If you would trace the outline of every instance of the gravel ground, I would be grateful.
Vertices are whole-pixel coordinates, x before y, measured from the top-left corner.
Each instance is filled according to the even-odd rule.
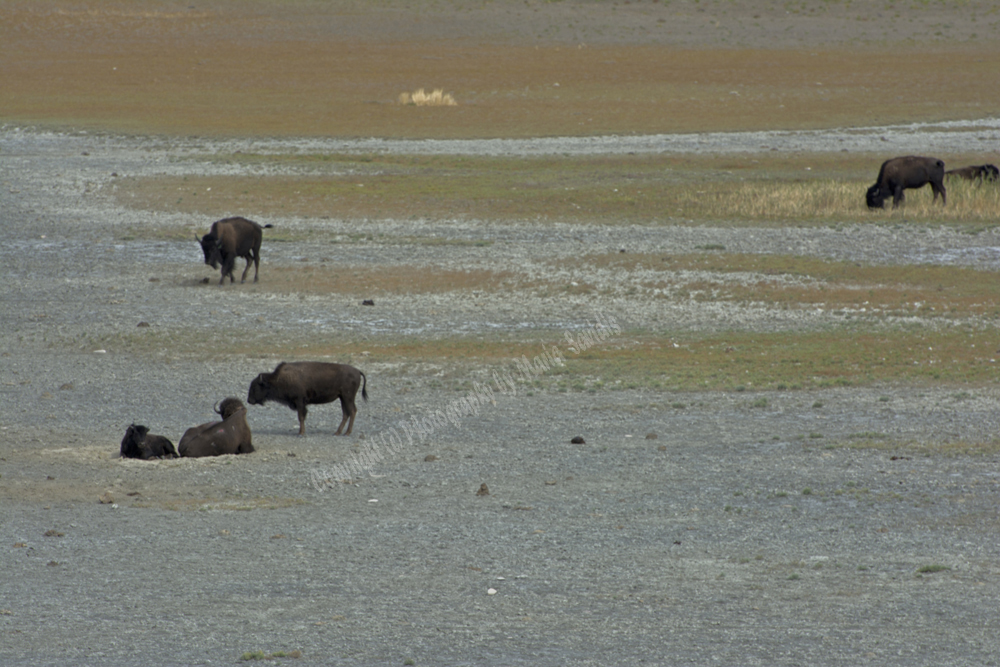
[[[286,297],[235,287],[223,307],[192,242],[121,240],[125,227],[191,225],[190,218],[120,208],[111,196],[115,177],[233,170],[198,160],[217,151],[357,150],[531,153],[540,151],[837,150],[852,136],[883,137],[887,155],[926,149],[970,151],[996,147],[999,128],[992,121],[961,127],[872,128],[866,131],[511,142],[202,142],[41,133],[11,127],[0,130],[1,261],[0,344],[0,662],[6,665],[232,664],[248,651],[302,652],[295,664],[454,664],[995,665],[999,657],[998,457],[941,454],[947,443],[992,441],[997,431],[999,391],[885,387],[807,392],[679,394],[638,390],[500,394],[473,414],[404,445],[365,475],[313,484],[391,428],[444,406],[436,368],[357,363],[369,380],[352,438],[331,438],[341,417],[333,405],[313,408],[301,439],[293,412],[274,405],[250,410],[256,454],[215,459],[143,462],[115,459],[123,429],[134,419],[176,440],[185,427],[212,419],[211,404],[225,395],[243,396],[252,377],[278,360],[267,354],[202,362],[170,351],[135,357],[108,345],[98,354],[87,338],[133,333],[139,320],[165,331],[219,331],[201,324],[205,312],[242,337],[253,322],[358,342],[382,332],[436,336],[493,331],[579,332],[604,313],[629,328],[764,331],[822,326],[843,315],[634,299],[608,288],[599,297],[535,298],[498,294],[477,303],[450,293],[382,299],[367,310],[340,297]],[[514,265],[534,276],[581,277],[562,262],[584,247],[677,252],[714,242],[736,252],[787,252],[870,262],[931,262],[997,268],[1000,243],[991,231],[970,236],[945,229],[866,227],[765,230],[585,226],[393,220],[370,223],[377,240],[332,249],[331,261],[391,269],[393,264],[496,269]],[[294,242],[266,246],[261,276],[312,251]],[[275,224],[350,233],[350,221],[280,219]],[[493,240],[491,246],[394,244],[401,237]],[[848,442],[928,443],[930,449],[852,448]],[[586,277],[610,288],[615,274]],[[489,380],[487,368],[470,371],[470,380]]]

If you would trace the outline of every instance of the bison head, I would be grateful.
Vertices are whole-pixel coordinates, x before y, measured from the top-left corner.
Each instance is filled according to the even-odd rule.
[[[269,394],[269,385],[267,381],[265,373],[260,373],[253,381],[250,386],[248,394],[248,403],[255,405],[263,405],[268,398]]]
[[[223,420],[227,419],[241,409],[245,408],[244,404],[239,399],[232,397],[226,397],[214,410],[221,416]]]
[[[869,209],[875,209],[884,208],[884,196],[878,183],[868,189],[866,193],[866,202]]]
[[[205,264],[210,265],[213,269],[217,269],[222,259],[221,254],[221,248],[219,240],[214,234],[210,233],[198,239],[203,251],[205,259]]]
[[[146,426],[141,425],[131,424],[127,429],[125,434],[121,442],[120,455],[123,458],[143,458],[142,453],[142,444],[149,430]]]

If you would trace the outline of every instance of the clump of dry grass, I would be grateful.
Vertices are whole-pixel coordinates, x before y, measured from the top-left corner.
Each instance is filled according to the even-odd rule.
[[[444,93],[443,89],[436,89],[428,95],[422,87],[411,93],[405,92],[399,94],[399,103],[403,105],[428,106],[457,106],[457,103],[451,94]]]

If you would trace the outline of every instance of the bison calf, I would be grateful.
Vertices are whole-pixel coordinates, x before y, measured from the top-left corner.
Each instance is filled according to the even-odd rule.
[[[121,442],[120,453],[121,458],[131,458],[147,460],[157,458],[174,458],[178,456],[173,444],[168,438],[158,435],[152,435],[148,433],[149,429],[145,426],[132,423],[127,429]]]
[[[181,457],[199,457],[250,453],[254,451],[251,432],[246,420],[246,407],[237,398],[226,398],[216,410],[223,418],[222,422],[207,423],[187,429],[177,446]]]
[[[944,170],[944,162],[935,158],[912,156],[906,156],[887,160],[881,166],[876,182],[866,191],[866,203],[870,209],[884,208],[884,199],[891,195],[893,199],[893,209],[905,201],[904,190],[920,188],[929,183],[932,187],[935,202],[940,193],[943,205],[946,201],[946,192],[943,184]]]
[[[299,422],[299,435],[305,435],[304,425],[308,405],[325,404],[341,399],[343,418],[335,434],[340,436],[346,422],[348,430],[342,435],[350,435],[357,411],[355,397],[360,386],[363,399],[367,401],[365,374],[350,365],[322,362],[281,362],[272,373],[261,373],[251,383],[248,394],[248,403],[261,406],[268,401],[275,401],[297,411]]]

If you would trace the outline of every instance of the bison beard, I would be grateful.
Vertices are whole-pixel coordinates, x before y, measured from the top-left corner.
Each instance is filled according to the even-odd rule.
[[[248,391],[248,402],[253,405],[263,405],[268,401],[277,402],[297,411],[299,422],[299,435],[305,435],[304,425],[308,405],[331,403],[340,398],[343,416],[335,435],[340,435],[347,423],[347,430],[342,434],[350,436],[357,411],[355,397],[360,386],[363,399],[367,401],[366,380],[364,373],[349,365],[324,362],[281,362],[272,373],[262,373],[253,380]]]
[[[866,204],[871,209],[884,208],[884,199],[892,194],[894,208],[905,201],[904,190],[920,188],[929,183],[934,193],[934,200],[941,196],[942,204],[946,204],[946,192],[943,184],[944,170],[944,162],[935,158],[912,156],[906,156],[887,160],[881,166],[876,182],[866,191]]]

